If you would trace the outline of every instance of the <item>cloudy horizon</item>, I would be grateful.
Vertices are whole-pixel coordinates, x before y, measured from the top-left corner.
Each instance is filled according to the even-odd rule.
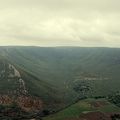
[[[120,47],[120,21],[120,0],[43,0],[4,0],[0,0],[0,46],[14,45],[35,46],[67,46],[102,47]]]

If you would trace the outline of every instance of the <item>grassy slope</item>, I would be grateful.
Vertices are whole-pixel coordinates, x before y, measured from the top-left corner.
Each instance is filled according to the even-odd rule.
[[[107,113],[116,112],[120,112],[120,108],[119,108],[116,106],[110,103],[104,99],[94,100],[96,99],[85,99],[87,100],[82,100],[75,104],[55,114],[49,116],[43,119],[44,120],[62,120],[74,118],[75,120],[75,118],[79,118],[79,116],[83,113],[85,113],[95,111],[99,111]],[[96,101],[106,102],[107,104],[103,106],[95,108],[91,105],[91,102],[98,102]]]

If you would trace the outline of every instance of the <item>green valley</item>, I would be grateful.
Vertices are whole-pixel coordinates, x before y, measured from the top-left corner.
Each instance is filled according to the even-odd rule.
[[[104,98],[104,100],[108,100],[107,97],[114,94],[116,92],[120,91],[120,48],[100,48],[64,47],[26,47],[18,46],[14,47],[10,46],[5,47],[0,47],[0,93],[1,99],[0,97],[1,104],[9,104],[14,102],[25,111],[35,112],[39,113],[41,117],[51,114],[55,113],[55,118],[53,114],[45,118],[45,120],[61,120],[65,118],[66,120],[70,117],[78,116],[83,113],[87,111],[113,112],[120,112],[118,106],[117,108],[114,104],[107,101],[107,105],[101,108],[94,108],[89,105],[89,101],[97,102],[92,98]],[[29,103],[27,106],[24,104]]]

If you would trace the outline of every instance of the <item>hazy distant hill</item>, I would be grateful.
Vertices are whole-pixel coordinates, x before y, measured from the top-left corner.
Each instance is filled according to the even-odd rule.
[[[73,103],[80,98],[98,96],[105,96],[120,90],[120,49],[116,48],[91,48],[69,47],[0,47],[0,93],[3,94],[13,93],[16,94],[25,94],[39,98],[49,109],[57,108],[58,109]]]

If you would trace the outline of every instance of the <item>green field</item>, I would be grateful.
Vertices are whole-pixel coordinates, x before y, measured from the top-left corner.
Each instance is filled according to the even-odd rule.
[[[82,100],[75,104],[70,106],[70,107],[67,108],[55,114],[49,116],[43,119],[44,120],[66,120],[66,119],[68,120],[70,117],[70,119],[72,118],[76,119],[74,118],[79,118],[80,115],[83,114],[90,112],[99,111],[104,113],[119,112],[120,112],[120,108],[111,103],[104,99],[97,99],[99,100],[93,99],[85,99],[87,100]],[[93,106],[90,104],[94,103],[98,102],[98,101],[103,103],[104,101],[105,105],[100,105],[102,106],[96,107]]]

